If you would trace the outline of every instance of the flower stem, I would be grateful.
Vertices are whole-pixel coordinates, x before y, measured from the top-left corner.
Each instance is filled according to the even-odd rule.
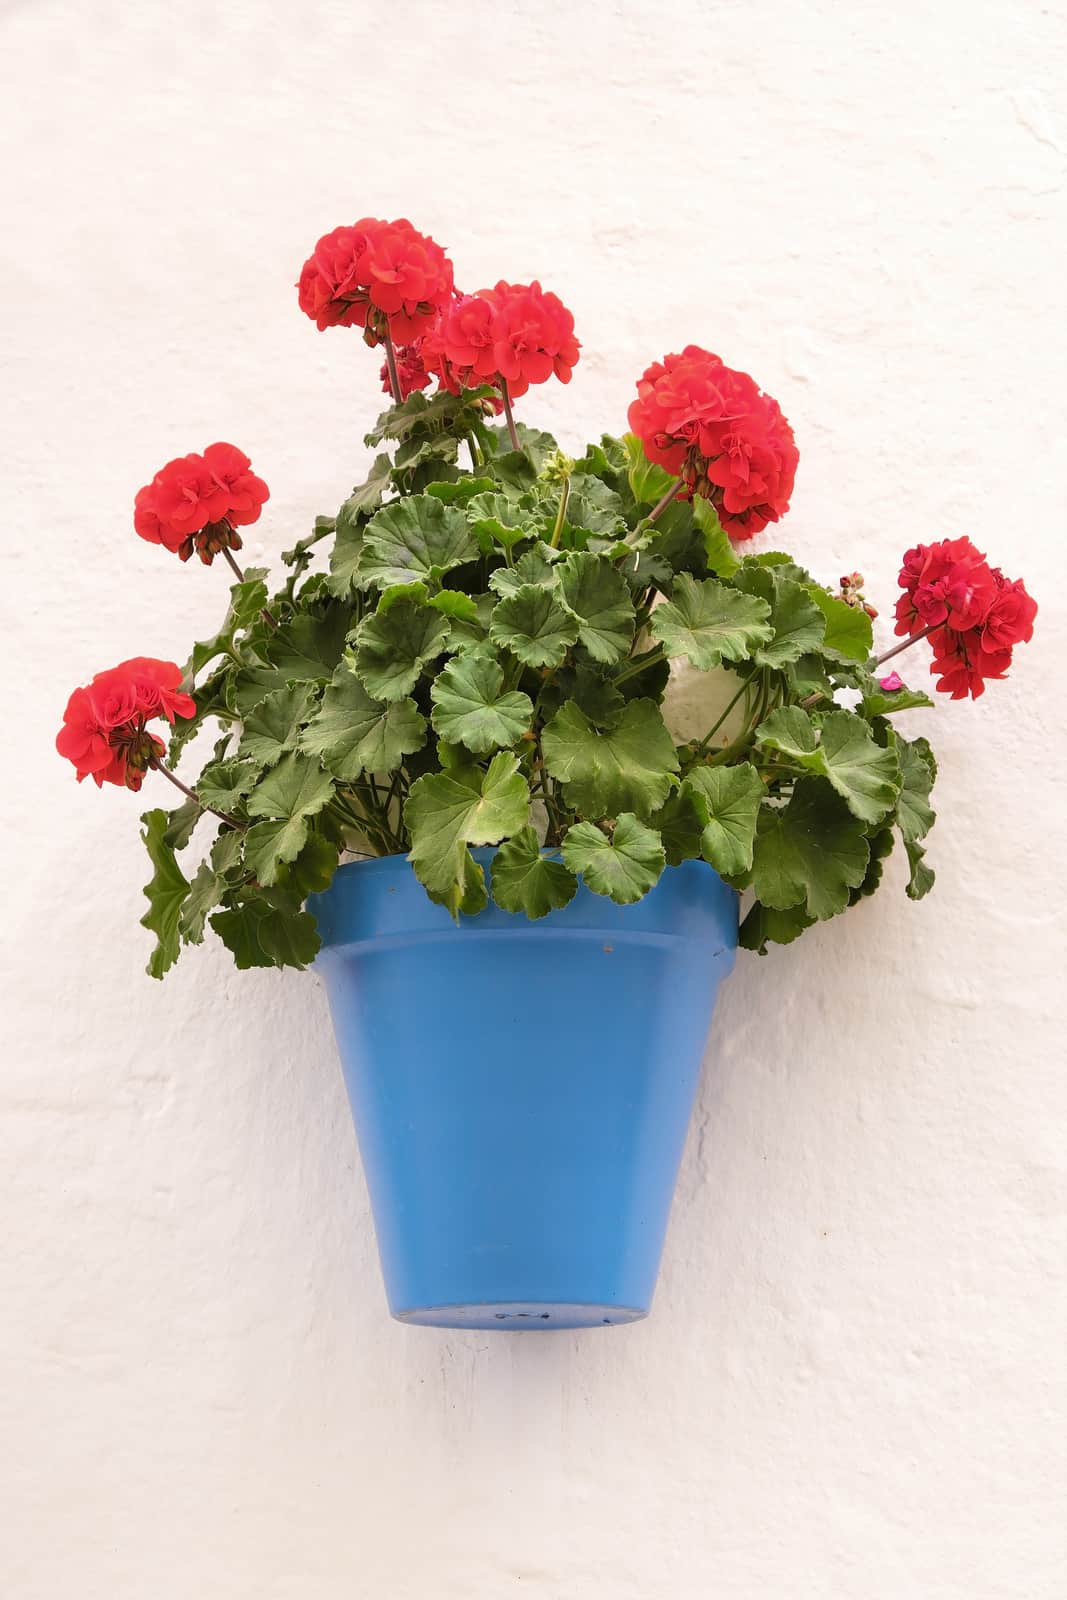
[[[384,340],[389,380],[394,405],[399,405],[403,403],[404,397],[400,381],[391,333],[387,323],[384,330]]]
[[[873,665],[877,667],[901,653],[915,643],[925,638],[945,625],[944,623],[936,623],[928,626],[920,632],[912,635],[891,649],[876,658]]]
[[[693,756],[700,756],[706,751],[714,736],[726,721],[737,702],[746,692],[749,688],[754,674],[750,674],[741,683],[739,688],[713,726],[695,748]]]
[[[199,796],[160,761],[158,757],[153,757],[150,762],[150,766],[162,775],[189,799],[195,802],[201,810],[209,812],[234,829],[243,831],[246,825],[230,815],[204,803]]]
[[[611,680],[614,685],[618,685],[643,672],[652,666],[665,659],[663,650],[657,646],[639,657],[632,658],[629,664]]]
[[[559,506],[550,543],[551,548],[558,548],[569,499],[571,482],[568,476],[563,481]]]
[[[647,520],[654,522],[676,497],[684,486],[685,480],[683,476],[679,476],[673,484],[664,494],[650,512]]]
[[[244,573],[239,565],[236,561],[230,549],[224,545],[221,552],[223,555],[239,583],[245,582]]]
[[[520,451],[521,447],[513,416],[507,380],[501,376],[501,390],[505,417],[511,443],[513,450]]]

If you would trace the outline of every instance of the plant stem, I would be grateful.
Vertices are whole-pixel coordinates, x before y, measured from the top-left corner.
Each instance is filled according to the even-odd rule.
[[[739,688],[713,726],[699,743],[694,752],[694,756],[699,756],[705,752],[714,736],[725,722],[738,701],[749,688],[751,684],[753,674],[749,674],[741,683]]]
[[[384,340],[389,380],[394,405],[399,405],[403,403],[404,397],[399,377],[394,347],[390,330],[386,322],[384,333]]]
[[[243,571],[235,559],[231,551],[228,547],[224,545],[221,552],[234,574],[238,582],[242,584],[245,580]]]
[[[664,494],[653,508],[648,515],[648,520],[654,522],[676,497],[684,486],[685,481],[683,476],[679,476],[671,487]]]
[[[501,390],[505,417],[511,443],[513,450],[520,451],[521,447],[513,416],[507,380],[501,376]]]
[[[550,543],[551,548],[558,548],[569,499],[571,483],[569,475],[563,481],[560,502]]]
[[[936,623],[928,626],[921,631],[909,637],[891,649],[876,658],[873,665],[877,667],[901,653],[915,643],[925,638],[945,625],[944,623]]]
[[[648,652],[642,657],[636,659],[612,680],[613,684],[617,686],[653,666],[665,658],[661,648],[657,648]]]
[[[204,803],[197,794],[160,761],[157,756],[150,761],[151,768],[161,774],[189,799],[195,802],[200,809],[211,813],[233,829],[243,831],[246,825],[230,815]]]

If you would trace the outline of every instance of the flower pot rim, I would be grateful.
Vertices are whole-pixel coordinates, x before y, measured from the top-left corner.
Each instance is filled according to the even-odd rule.
[[[704,860],[693,860],[666,867],[658,883],[640,900],[622,905],[592,891],[582,882],[570,903],[537,920],[499,907],[491,900],[482,911],[453,920],[447,909],[431,900],[416,877],[408,857],[399,853],[346,863],[338,868],[330,888],[307,902],[317,919],[322,943],[316,966],[339,948],[420,939],[441,940],[539,936],[604,939],[609,946],[613,936],[657,941],[698,940],[713,954],[728,952],[732,963],[736,948],[739,895]],[[471,853],[486,868],[496,853],[495,847],[477,847]],[[717,903],[716,937],[709,937],[708,903]]]

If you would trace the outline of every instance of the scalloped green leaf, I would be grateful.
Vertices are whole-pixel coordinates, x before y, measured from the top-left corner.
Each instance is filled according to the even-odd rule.
[[[628,654],[634,636],[635,612],[628,585],[623,577],[607,560],[588,552],[571,552],[560,565],[560,584],[564,602],[579,620],[579,641],[593,659],[606,664],[617,664]]]
[[[434,899],[447,906],[455,918],[462,910],[471,913],[485,903],[484,873],[470,855],[469,846],[495,844],[522,831],[528,824],[530,800],[528,784],[519,771],[517,758],[507,751],[495,755],[485,772],[476,767],[456,766],[442,772],[424,775],[412,786],[403,813],[411,841],[410,860],[419,879]]]
[[[359,584],[383,589],[394,585],[422,581],[436,585],[442,576],[457,567],[477,558],[479,550],[463,511],[427,494],[414,494],[391,503],[376,514],[366,526],[357,577]]]
[[[776,709],[756,730],[756,741],[764,747],[779,750],[791,762],[828,779],[857,817],[870,824],[879,822],[895,806],[900,789],[900,768],[895,748],[877,744],[865,719],[845,710],[834,710],[817,721],[800,707]]]
[[[255,762],[231,759],[224,761],[211,763],[204,769],[196,783],[197,795],[204,806],[228,812],[241,804],[254,785],[261,769]]]
[[[266,819],[251,826],[245,837],[245,863],[263,885],[275,883],[280,865],[294,861],[307,842],[308,818],[318,813],[333,798],[334,778],[322,770],[317,760],[298,753],[287,753],[257,786],[248,798],[247,809],[250,816]]]
[[[537,519],[530,511],[522,507],[521,502],[498,491],[477,494],[466,503],[465,510],[471,529],[481,548],[487,552],[491,550],[494,543],[507,550],[533,534],[537,526]]]
[[[614,817],[629,810],[645,820],[666,801],[678,769],[677,753],[658,706],[648,698],[629,701],[614,728],[598,730],[573,701],[565,703],[543,730],[542,743],[545,768],[563,787],[569,805],[586,818]]]
[[[753,656],[758,665],[781,669],[821,646],[825,631],[825,620],[821,611],[798,581],[781,575],[777,567],[760,566],[754,559],[751,565],[746,560],[734,576],[732,582],[742,592],[762,599],[769,605],[772,633],[769,641],[754,649]]]
[[[169,822],[167,811],[155,809],[144,814],[141,819],[145,826],[141,836],[154,868],[152,879],[144,887],[144,893],[149,902],[149,909],[141,919],[141,925],[155,934],[157,941],[145,969],[151,977],[161,979],[178,958],[180,946],[179,925],[182,907],[191,887],[179,868],[173,849],[164,841]]]
[[[564,837],[562,847],[564,863],[572,872],[580,874],[589,889],[620,904],[631,904],[642,898],[657,882],[666,864],[666,857],[660,834],[629,812],[623,812],[617,818],[609,836],[593,822],[585,821],[573,825]]]
[[[700,837],[701,854],[710,865],[726,877],[746,874],[752,866],[754,841],[760,806],[766,791],[755,768],[749,763],[743,762],[733,767],[697,767],[683,779],[683,787],[693,798],[698,810],[703,808],[704,822]]]
[[[770,605],[760,598],[740,592],[711,578],[699,582],[684,572],[675,579],[671,600],[657,606],[651,614],[650,630],[670,657],[685,657],[700,670],[708,671],[726,661],[737,661],[750,658],[758,646],[771,639]]]
[[[570,647],[578,641],[579,621],[561,602],[554,591],[539,584],[524,584],[499,601],[494,611],[489,633],[493,643],[505,647],[521,662],[532,667],[555,667],[561,663]]]
[[[524,585],[531,584],[553,587],[558,584],[559,572],[557,564],[560,559],[559,553],[543,542],[539,542],[521,556],[513,567],[500,567],[489,576],[489,587],[500,597],[511,595]]]
[[[675,476],[648,459],[641,439],[632,433],[626,433],[621,441],[626,453],[628,482],[635,501],[640,505],[653,507],[674,484]]]
[[[355,634],[355,667],[369,694],[383,701],[401,700],[410,694],[424,669],[447,648],[450,633],[449,620],[432,608],[404,598],[383,611],[375,612],[363,620]]]
[[[276,764],[283,754],[297,746],[301,726],[310,714],[312,699],[308,685],[298,685],[275,690],[263,698],[245,719],[238,754],[260,768]]]
[[[390,774],[396,770],[406,756],[417,752],[426,741],[427,721],[409,697],[391,703],[371,697],[352,665],[342,663],[327,689],[321,705],[301,736],[300,747],[305,753],[320,757],[327,770],[343,782],[350,783],[364,773]]]
[[[566,906],[573,898],[578,886],[577,879],[567,867],[541,851],[534,829],[527,827],[501,845],[493,858],[490,874],[493,899],[504,910],[515,913],[523,912],[530,920],[538,920],[552,911]]]
[[[757,900],[741,923],[738,940],[740,947],[766,956],[768,943],[790,944],[815,923],[815,919],[809,916],[800,904],[783,910],[762,905]]]
[[[703,538],[706,562],[711,573],[721,578],[730,578],[738,571],[740,564],[727,534],[723,528],[717,511],[712,502],[697,494],[691,502],[693,518]]]
[[[926,836],[935,821],[935,814],[928,802],[933,784],[933,776],[929,765],[923,757],[922,746],[917,742],[909,741],[897,735],[895,741],[901,776],[901,789],[897,800],[895,819],[906,844],[915,844]]]
[[[862,607],[850,605],[838,597],[832,595],[820,585],[813,583],[804,586],[807,594],[823,615],[825,622],[825,634],[819,646],[821,653],[836,660],[851,662],[865,662],[871,654],[873,643],[872,621]]]
[[[750,882],[758,900],[770,909],[784,911],[801,904],[809,917],[821,921],[846,909],[850,891],[862,883],[867,870],[869,853],[864,827],[824,779],[804,776],[796,782],[790,801],[783,808],[764,803],[759,812]]]
[[[463,652],[442,669],[430,688],[434,708],[431,720],[436,732],[451,743],[463,744],[477,755],[514,744],[530,726],[533,716],[533,705],[526,693],[504,690],[504,670],[495,656],[486,650],[472,649]]]

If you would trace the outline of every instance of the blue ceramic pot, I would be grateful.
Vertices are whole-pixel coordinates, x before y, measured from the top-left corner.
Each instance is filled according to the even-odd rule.
[[[455,926],[444,909],[430,902],[403,856],[342,866],[329,890],[311,902],[324,944],[315,966],[325,981],[374,1212],[390,1311],[405,1322],[451,1327],[548,1330],[628,1322],[648,1314],[672,1197],[718,986],[734,965],[738,898],[704,862],[669,868],[645,900],[623,908],[581,886],[571,905],[536,922],[494,907]]]

